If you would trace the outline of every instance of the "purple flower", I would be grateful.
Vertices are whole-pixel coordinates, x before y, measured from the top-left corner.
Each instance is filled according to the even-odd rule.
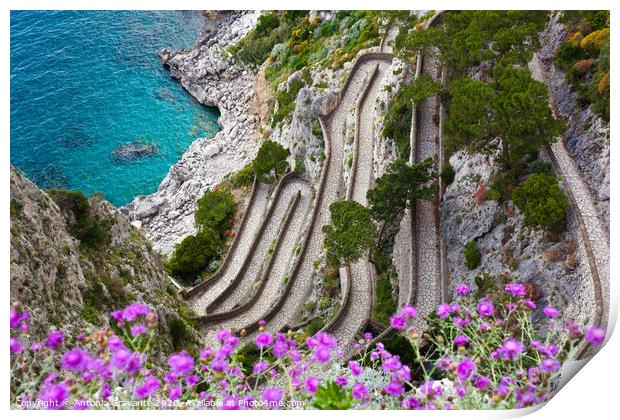
[[[474,361],[470,359],[462,359],[457,365],[456,370],[457,374],[461,381],[465,381],[469,379],[476,369],[476,365]]]
[[[224,330],[220,330],[216,335],[216,339],[221,343],[224,343],[233,335],[229,332],[231,331]]]
[[[446,318],[450,315],[451,309],[450,305],[445,303],[443,303],[438,306],[436,313],[442,319]]]
[[[557,359],[553,358],[546,358],[540,363],[540,367],[541,371],[546,372],[551,372],[559,370],[561,366],[559,361]]]
[[[11,310],[10,315],[10,329],[20,329],[23,331],[28,331],[28,326],[26,322],[30,317],[29,311],[25,311],[21,314],[15,310]]]
[[[277,340],[272,349],[272,353],[276,358],[280,358],[287,354],[288,348],[288,344],[283,340]]]
[[[108,341],[108,347],[112,352],[122,349],[124,349],[124,344],[122,340],[118,337],[116,336],[112,336]]]
[[[415,308],[413,306],[409,305],[405,306],[401,309],[401,314],[406,317],[413,318],[417,316],[417,312]]]
[[[123,348],[113,353],[111,360],[112,366],[118,370],[126,371],[125,372],[132,375],[138,372],[142,367],[142,363],[140,355],[136,353],[133,353],[128,350]]]
[[[486,390],[490,385],[491,381],[488,377],[480,375],[477,375],[474,381],[474,386],[478,389],[482,391]]]
[[[351,360],[348,364],[349,367],[353,376],[357,376],[361,375],[362,371],[362,369],[359,363],[359,362]]]
[[[488,331],[491,327],[490,326],[487,322],[483,322],[479,324],[478,329],[479,331],[484,332]]]
[[[80,372],[84,370],[89,361],[89,356],[83,349],[75,348],[70,350],[63,355],[62,361],[62,365],[63,369],[70,370],[76,372]]]
[[[314,350],[313,360],[322,363],[326,363],[330,361],[331,357],[330,351],[328,347],[324,345],[317,345],[315,352]]]
[[[423,383],[420,388],[420,391],[422,395],[429,399],[432,399],[442,394],[443,389],[439,382],[433,381],[435,380],[431,380]]]
[[[109,383],[105,383],[101,386],[100,391],[100,396],[102,399],[107,400],[112,394],[111,386]]]
[[[391,356],[383,359],[382,363],[382,367],[385,372],[389,372],[394,371],[401,368],[402,364],[400,361],[399,356]]]
[[[181,397],[182,393],[182,388],[180,385],[176,385],[169,388],[168,396],[170,400],[174,401],[177,400]]]
[[[51,349],[54,349],[58,347],[62,344],[64,337],[64,335],[62,331],[54,331],[49,334],[44,342],[44,345]]]
[[[513,338],[508,338],[503,341],[501,346],[498,350],[499,356],[504,359],[516,359],[525,351],[525,347],[522,343],[517,340]]]
[[[478,314],[482,317],[488,317],[492,315],[494,310],[494,306],[488,299],[484,299],[480,301],[480,302],[477,306],[477,310]]]
[[[405,317],[400,315],[393,315],[390,319],[390,323],[391,327],[397,329],[397,330],[401,330],[405,328],[407,323]]]
[[[157,391],[161,385],[161,381],[157,377],[153,376],[150,376],[145,379],[143,383],[136,388],[135,393],[136,398],[141,399],[148,397],[152,397]]]
[[[131,321],[141,316],[146,316],[149,312],[149,307],[143,304],[139,303],[133,303],[128,306],[122,311],[122,319],[126,321]]]
[[[559,313],[554,307],[550,306],[546,306],[543,311],[544,315],[551,318],[557,318],[559,315]]]
[[[264,391],[262,395],[263,400],[267,402],[267,406],[270,408],[279,408],[279,404],[282,398],[283,394],[283,390],[279,388],[275,387],[267,387]]]
[[[586,328],[584,332],[585,339],[592,344],[597,346],[601,345],[604,341],[605,337],[605,330],[602,328],[591,326],[593,327]]]
[[[343,387],[347,385],[348,384],[348,380],[346,377],[342,376],[338,376],[335,380],[335,382],[339,387]]]
[[[194,360],[185,350],[179,353],[173,354],[168,358],[168,364],[174,374],[178,376],[182,376],[186,375],[190,373],[194,370]]]
[[[402,407],[405,409],[413,410],[418,409],[422,407],[422,405],[417,398],[413,397],[408,397],[404,399],[402,403]]]
[[[505,286],[504,290],[508,293],[516,297],[521,297],[525,296],[526,292],[526,290],[525,285],[518,283],[510,283]]]
[[[327,347],[331,349],[335,348],[337,346],[337,342],[335,338],[331,335],[322,331],[319,331],[315,336],[315,337],[318,341],[318,343]]]
[[[352,395],[354,399],[359,400],[365,401],[365,400],[369,399],[369,392],[367,387],[363,384],[358,382],[353,385],[352,390]]]
[[[23,348],[22,344],[17,338],[11,337],[10,338],[10,353],[19,353],[23,352]]]
[[[131,336],[134,337],[138,336],[145,333],[147,331],[147,327],[145,325],[141,324],[136,324],[138,325],[134,325],[131,329]]]
[[[228,362],[227,362],[226,358],[220,357],[216,357],[211,363],[211,369],[212,369],[216,372],[220,373],[228,370],[229,366]]]
[[[463,346],[469,343],[470,341],[470,340],[467,336],[461,335],[454,337],[454,344],[457,346]]]
[[[20,313],[14,310],[10,310],[10,327],[11,329],[15,329],[19,328],[21,322],[21,318]]]
[[[110,316],[113,319],[119,323],[123,321],[123,311],[121,310],[115,310],[117,311],[113,311]]]
[[[317,391],[319,384],[319,379],[313,376],[310,376],[306,378],[304,382],[304,386],[307,392],[311,394],[313,394]]]
[[[373,336],[372,333],[368,332],[365,332],[364,335],[364,339],[367,340],[372,340]]]
[[[266,362],[262,361],[257,361],[259,362],[254,363],[253,368],[253,372],[254,374],[258,374],[266,370],[269,366],[270,365]]]
[[[536,309],[537,307],[537,306],[532,300],[528,299],[526,299],[522,300],[522,302],[525,306],[532,310]]]
[[[65,403],[69,396],[69,390],[67,385],[63,383],[59,383],[55,384],[51,383],[45,383],[38,396],[38,399],[43,402],[45,407],[48,409],[61,409],[65,407]]]
[[[403,384],[399,382],[391,381],[385,388],[384,386],[384,391],[388,394],[394,397],[398,397],[404,393],[404,388]]]
[[[567,321],[566,326],[568,333],[570,339],[575,339],[579,337],[580,337],[581,333],[579,326],[573,321]]]
[[[470,287],[466,284],[460,284],[456,287],[456,291],[457,295],[462,296],[464,296],[470,293]]]
[[[263,333],[258,334],[255,340],[256,346],[260,348],[262,348],[267,347],[271,345],[273,341],[273,337],[271,334],[263,332]]]
[[[200,355],[200,359],[203,360],[207,360],[213,356],[214,352],[211,348],[206,348],[204,349],[203,349]]]

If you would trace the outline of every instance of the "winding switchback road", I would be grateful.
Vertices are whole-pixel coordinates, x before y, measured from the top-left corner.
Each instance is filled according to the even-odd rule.
[[[367,205],[366,195],[373,182],[373,160],[376,112],[376,99],[382,85],[382,81],[390,67],[392,56],[385,54],[372,61],[373,67],[366,82],[366,87],[358,103],[356,110],[356,125],[355,130],[353,162],[347,194],[347,199],[356,201],[363,205]],[[358,333],[362,331],[366,324],[371,319],[374,300],[374,271],[367,255],[343,270],[347,291],[343,293],[344,299],[339,312],[333,321],[326,326],[325,330],[334,335],[340,342],[343,348],[348,349]]]

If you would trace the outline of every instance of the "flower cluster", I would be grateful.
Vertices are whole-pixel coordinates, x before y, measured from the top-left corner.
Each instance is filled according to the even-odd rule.
[[[524,285],[513,284],[506,286],[500,298],[473,301],[469,287],[462,285],[456,289],[458,300],[451,304],[441,304],[427,320],[427,332],[416,331],[410,321],[419,315],[413,307],[405,306],[389,320],[408,348],[394,346],[389,340],[375,343],[370,333],[346,352],[333,336],[321,331],[311,337],[301,333],[269,333],[264,322],[255,335],[241,339],[229,331],[219,331],[215,338],[219,345],[196,352],[183,350],[169,355],[164,363],[155,363],[150,355],[152,339],[156,332],[157,316],[146,305],[135,303],[111,314],[111,324],[89,335],[81,334],[73,341],[78,345],[68,346],[61,331],[53,331],[41,342],[28,344],[28,312],[11,311],[11,399],[17,408],[118,408],[125,407],[168,408],[268,409],[313,407],[322,408],[474,409],[523,407],[540,403],[550,398],[557,383],[562,362],[568,359],[572,348],[581,341],[601,346],[605,335],[604,329],[592,327],[581,330],[574,322],[567,325],[567,346],[563,345],[559,331],[540,335],[531,323],[531,312],[537,305],[527,300]],[[551,324],[561,313],[548,305],[543,312]]]

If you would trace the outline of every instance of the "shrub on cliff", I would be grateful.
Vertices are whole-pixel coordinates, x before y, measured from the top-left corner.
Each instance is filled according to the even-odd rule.
[[[193,283],[198,275],[201,274],[214,259],[219,257],[220,250],[222,246],[222,241],[218,232],[214,229],[210,227],[205,227],[199,231],[194,235],[189,236],[176,246],[172,255],[166,264],[166,268],[170,271],[172,275],[177,276],[189,283]]]
[[[521,187],[517,187],[513,192],[512,197],[514,203],[524,215],[524,221],[526,225],[550,229],[555,229],[560,227],[565,217],[565,213],[569,204],[566,195],[559,185],[554,177],[543,173],[530,175]]]
[[[229,227],[231,217],[235,210],[236,204],[231,192],[227,190],[217,190],[213,191],[207,190],[201,198],[197,202],[197,207],[194,216],[196,224],[202,229],[209,227],[221,232]]]
[[[433,169],[434,161],[429,158],[419,163],[410,165],[402,159],[398,159],[388,166],[386,173],[375,181],[375,185],[368,191],[367,196],[371,215],[374,220],[386,223],[398,217],[411,200],[420,199],[431,201],[435,198],[436,187],[432,182],[437,176]],[[384,229],[382,229],[378,237],[381,237]]]
[[[63,211],[68,224],[71,235],[80,241],[80,244],[92,249],[99,248],[108,243],[110,239],[109,229],[113,223],[113,221],[103,219],[96,215],[92,215],[89,201],[82,191],[77,190],[73,191],[69,190],[52,189],[47,191],[50,196]]]
[[[476,268],[480,265],[481,259],[482,256],[477,244],[475,241],[470,241],[465,244],[464,250],[464,259],[465,265],[468,269],[472,270]]]
[[[327,251],[327,259],[330,266],[335,267],[351,262],[356,261],[364,255],[374,243],[373,237],[375,229],[371,219],[370,214],[367,208],[355,201],[348,200],[332,203],[330,206],[331,218],[331,224],[323,226],[322,229],[325,235],[324,244]]]
[[[454,168],[450,164],[446,164],[442,169],[440,175],[442,181],[446,186],[450,184],[454,181],[456,173],[455,172]]]
[[[285,172],[288,166],[286,160],[289,155],[289,151],[277,143],[270,140],[265,140],[261,146],[253,163],[254,172],[259,181],[266,183],[272,183],[278,180],[279,176]]]

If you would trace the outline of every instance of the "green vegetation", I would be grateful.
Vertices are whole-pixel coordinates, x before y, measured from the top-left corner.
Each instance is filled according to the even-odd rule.
[[[409,136],[411,132],[411,114],[413,111],[412,103],[418,105],[431,96],[436,95],[441,92],[441,84],[436,82],[429,76],[425,74],[419,77],[411,83],[401,86],[390,102],[385,117],[385,122],[383,128],[382,135],[393,140],[398,150],[401,157],[408,157],[410,148]]]
[[[412,83],[401,88],[401,90],[404,90],[407,97],[417,105],[421,104],[426,98],[436,95],[440,93],[442,88],[440,83],[436,82],[429,76],[425,74],[422,74]]]
[[[311,20],[307,14],[298,18],[295,23],[295,27],[288,32],[288,37],[272,51],[271,61],[266,70],[267,79],[276,86],[294,72],[310,66],[318,66],[338,68],[351,59],[362,49],[379,44],[381,35],[379,31],[379,19],[376,11],[339,11],[333,19],[321,21],[318,16]]]
[[[110,240],[110,234],[109,230],[114,223],[114,220],[105,220],[98,216],[91,214],[91,209],[88,198],[80,191],[73,191],[56,189],[52,189],[47,191],[49,195],[61,209],[65,215],[71,235],[80,241],[80,244],[90,249],[99,249],[108,244]]]
[[[440,175],[440,177],[442,181],[446,186],[450,184],[454,181],[455,177],[455,171],[453,167],[449,164],[446,164],[442,169]]]
[[[254,30],[250,31],[244,38],[230,48],[229,52],[236,56],[239,60],[252,67],[257,68],[268,59],[275,45],[285,42],[291,35],[292,31],[295,26],[307,13],[307,11],[285,11],[268,13],[260,17]]]
[[[401,157],[408,158],[410,151],[410,138],[412,111],[413,108],[411,99],[406,94],[405,89],[400,89],[390,102],[388,108],[384,121],[384,127],[382,131],[382,135],[393,140]]]
[[[193,344],[194,337],[191,331],[191,328],[183,318],[177,317],[171,317],[168,321],[168,327],[170,331],[171,338],[173,347],[176,352],[184,348],[187,348]]]
[[[261,351],[254,342],[250,342],[240,347],[236,354],[236,358],[241,367],[242,370],[245,375],[253,375],[253,365],[261,359]],[[262,360],[269,363],[273,363],[275,359],[270,353],[264,352]]]
[[[408,157],[410,150],[410,130],[412,114],[412,103],[419,104],[429,97],[440,93],[442,85],[434,81],[429,75],[422,75],[412,83],[402,86],[397,93],[392,99],[389,104],[385,119],[382,135],[394,141],[401,157]]]
[[[351,392],[342,387],[338,386],[334,381],[328,381],[328,382],[319,386],[315,394],[312,402],[312,406],[321,410],[345,410],[350,409],[353,404],[353,398]]]
[[[197,207],[194,216],[196,224],[200,228],[212,227],[221,233],[226,229],[230,227],[230,220],[236,208],[236,203],[230,191],[226,190],[215,190],[213,191],[207,190],[201,198],[197,202]]]
[[[231,220],[236,208],[236,204],[230,191],[222,188],[211,191],[207,190],[198,201],[194,216],[196,224],[199,229],[197,233],[189,236],[176,246],[174,252],[166,263],[166,268],[172,275],[181,279],[184,283],[192,285],[196,282],[198,276],[202,273],[212,264],[218,260],[224,244],[224,232],[230,228]]]
[[[409,200],[421,199],[429,201],[435,200],[436,186],[431,183],[437,176],[433,171],[433,160],[429,158],[417,164],[410,165],[402,159],[398,159],[389,165],[385,174],[377,179],[373,188],[368,191],[367,197],[372,218],[378,221],[387,222],[396,218],[406,207]],[[382,231],[379,236],[381,239]]]
[[[327,261],[330,266],[335,267],[356,261],[360,258],[371,248],[374,243],[374,225],[371,219],[369,210],[355,201],[346,200],[333,203],[330,206],[331,218],[331,224],[323,226],[322,230],[325,234],[324,245],[327,251]]]
[[[566,78],[578,95],[578,101],[582,107],[588,107],[591,103],[593,111],[609,122],[610,112],[610,40],[609,11],[591,11],[565,11],[561,19],[570,33],[566,40],[559,50],[554,60],[556,66],[567,72]]]
[[[210,227],[204,227],[195,234],[189,236],[176,246],[174,251],[167,263],[166,267],[174,276],[178,276],[186,282],[192,284],[198,275],[202,273],[213,260],[219,257],[222,244],[222,240],[219,233],[214,229]]]
[[[301,173],[305,172],[305,166],[303,160],[304,159],[300,156],[295,156],[295,165],[294,170]]]
[[[376,294],[377,304],[374,310],[374,319],[379,322],[385,325],[389,325],[389,319],[397,310],[396,303],[392,296],[392,287],[389,274],[383,274],[378,277],[376,287]]]
[[[13,218],[18,218],[20,217],[23,205],[18,201],[14,199],[13,198],[10,202],[10,217]]]
[[[450,11],[442,14],[443,25],[432,27],[424,30],[408,31],[401,30],[396,39],[395,45],[397,54],[407,62],[420,50],[425,51],[432,47],[438,48],[442,60],[455,75],[461,75],[469,68],[486,60],[501,60],[513,64],[525,64],[531,59],[531,55],[539,46],[538,35],[548,20],[548,12],[511,10],[502,11],[480,10],[466,10],[464,11]]]
[[[288,84],[286,88],[277,92],[276,96],[277,108],[273,114],[270,122],[271,126],[275,127],[289,117],[293,113],[297,96],[300,90],[304,87],[304,83],[301,78],[295,78]]]
[[[547,89],[544,84],[533,80],[528,70],[524,68],[518,68],[506,63],[500,63],[492,70],[496,82],[489,84],[468,78],[457,79],[450,84],[449,116],[445,126],[447,147],[452,150],[465,147],[475,151],[488,151],[495,147],[501,147],[501,159],[504,169],[510,168],[524,157],[534,155],[539,148],[549,143],[552,138],[560,134],[564,128],[563,123],[554,119],[548,104]],[[501,143],[494,141],[498,137],[502,139]]]
[[[543,173],[536,173],[528,177],[521,187],[516,187],[512,195],[512,198],[515,204],[524,215],[524,220],[525,224],[530,226],[551,229],[551,230],[560,228],[565,217],[565,213],[569,204],[566,195],[560,187],[554,177]]]
[[[254,179],[254,172],[253,165],[250,163],[245,166],[235,174],[231,178],[231,188],[239,188],[248,187],[252,186]]]
[[[472,270],[476,268],[480,265],[481,259],[481,253],[476,242],[474,241],[470,241],[465,244],[464,249],[464,255],[465,265],[468,269]]]
[[[270,140],[265,140],[262,144],[252,165],[255,174],[259,181],[266,183],[272,183],[278,180],[279,175],[283,174],[286,170],[288,166],[286,160],[289,155],[289,151],[285,149],[279,144]]]

